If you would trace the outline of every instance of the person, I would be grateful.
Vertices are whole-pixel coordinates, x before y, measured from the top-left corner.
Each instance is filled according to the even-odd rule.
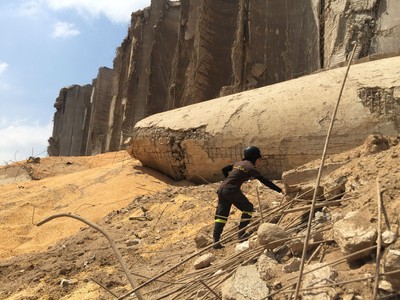
[[[266,186],[279,193],[283,193],[281,188],[276,185],[263,176],[257,169],[257,167],[262,157],[260,149],[254,146],[249,146],[244,151],[244,156],[243,160],[226,166],[222,169],[225,178],[218,189],[218,203],[215,215],[215,221],[213,233],[214,249],[220,249],[224,247],[219,241],[225,225],[228,219],[232,204],[242,212],[239,228],[238,238],[240,241],[244,241],[248,239],[250,235],[243,230],[241,230],[249,224],[253,211],[253,205],[241,191],[241,187],[244,182],[254,177]]]

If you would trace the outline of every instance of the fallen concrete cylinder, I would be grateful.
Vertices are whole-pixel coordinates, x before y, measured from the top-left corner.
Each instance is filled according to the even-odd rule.
[[[153,115],[138,122],[133,129],[131,143],[127,151],[144,165],[157,170],[177,180],[186,179],[193,182],[214,182],[222,179],[221,167],[242,158],[243,149],[249,145],[255,145],[260,148],[265,159],[260,169],[264,175],[271,179],[278,179],[285,171],[321,157],[331,119],[344,78],[346,68],[339,68],[264,87],[212,100]],[[400,56],[351,66],[338,109],[328,148],[328,155],[341,152],[361,145],[368,135],[375,133],[386,135],[398,135],[400,131]]]

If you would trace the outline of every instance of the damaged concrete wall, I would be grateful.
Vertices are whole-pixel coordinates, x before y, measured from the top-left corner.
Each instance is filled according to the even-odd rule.
[[[315,17],[317,13],[308,0],[289,5],[288,0],[277,5],[270,1],[265,2],[244,0],[238,1],[215,0],[170,2],[165,0],[153,0],[150,7],[133,14],[128,34],[118,51],[114,62],[115,78],[115,105],[110,149],[118,150],[129,137],[133,126],[138,121],[152,114],[215,98],[221,95],[255,88],[297,77],[319,69],[318,25]],[[296,18],[297,22],[287,22]]]
[[[54,105],[56,109],[54,116],[54,123],[52,136],[49,140],[48,153],[51,156],[76,156],[93,155],[109,151],[110,129],[113,117],[111,113],[113,110],[113,70],[108,68],[100,68],[96,79],[93,80],[92,85],[85,85],[83,86],[75,85],[68,87],[62,89]]]
[[[54,115],[54,124],[52,136],[49,140],[48,152],[50,156],[70,156],[85,155],[86,144],[90,120],[91,108],[90,100],[92,92],[92,85],[86,85],[82,86],[74,85],[62,89],[54,105],[56,112]]]
[[[371,40],[371,47],[370,52],[371,54],[380,53],[399,53],[400,31],[400,2],[396,0],[387,0],[385,1],[381,1],[381,4],[376,8],[377,14],[376,22],[377,24],[376,31]]]
[[[93,88],[90,102],[91,108],[91,113],[89,117],[89,132],[85,149],[85,155],[93,155],[108,152],[109,148],[107,133],[109,132],[110,122],[110,115],[112,99],[112,86],[113,70],[104,67],[99,69],[98,75],[92,84]]]
[[[79,106],[97,99],[94,103],[104,103],[89,114],[88,132],[81,131],[84,147],[65,150],[70,155],[92,154],[123,149],[131,136],[132,129],[137,122],[153,114],[220,97],[301,77],[322,69],[329,69],[346,64],[354,42],[359,38],[360,44],[355,58],[362,61],[391,56],[400,52],[400,5],[398,0],[279,0],[258,1],[254,0],[184,0],[180,1],[152,0],[151,6],[133,13],[127,35],[118,49],[114,60],[112,80],[103,74],[97,79],[104,88],[94,87],[93,93],[75,105]],[[71,115],[54,118],[55,135],[50,138],[49,154],[58,153],[61,127],[64,135],[78,134],[73,125],[75,121],[88,117],[83,110],[78,110],[79,116]],[[110,96],[96,96],[101,89],[106,89]]]
[[[221,167],[241,158],[243,149],[250,144],[260,146],[266,162],[261,168],[262,172],[271,179],[279,178],[284,171],[321,157],[323,148],[333,112],[345,73],[345,67],[332,70],[307,76],[277,84],[196,104],[151,116],[137,123],[133,131],[132,144],[128,151],[145,165],[158,170],[178,180],[185,178],[193,182],[216,181],[222,179]],[[329,145],[328,154],[338,153],[360,145],[369,134],[398,135],[400,131],[400,95],[399,56],[352,66],[342,97]]]
[[[300,1],[283,0],[279,1],[248,1],[248,12],[246,16],[248,27],[244,37],[245,42],[244,47],[244,59],[245,63],[244,68],[244,90],[276,83],[295,78],[304,75],[312,73],[320,68],[319,53],[319,29],[318,18],[314,17],[318,14],[317,7],[313,7],[312,1]]]
[[[115,77],[115,103],[113,127],[110,146],[110,150],[118,150],[124,142],[130,135],[131,129],[136,122],[151,114],[165,110],[169,86],[169,81],[171,69],[170,65],[175,51],[179,22],[179,6],[169,5],[167,0],[153,0],[150,7],[132,14],[132,19],[128,34],[118,51],[114,61]]]
[[[239,10],[238,2],[204,0],[206,1],[193,1],[188,5],[182,6],[182,11],[187,19],[183,19],[184,22],[180,32],[181,39],[178,47],[187,53],[187,61],[182,61],[180,56],[175,58],[181,77],[176,78],[172,78],[172,94],[170,108],[174,108],[191,104],[218,97],[220,93],[221,87],[230,84],[232,75],[231,50],[236,37],[237,23],[237,18]],[[174,89],[182,91],[177,94]]]
[[[330,0],[325,2],[323,27],[321,26],[322,33],[321,37],[325,40],[323,44],[324,67],[331,67],[346,61],[352,49],[352,42],[359,40],[361,46],[358,50],[355,57],[360,58],[379,53],[399,53],[400,49],[400,34],[399,30],[400,22],[400,5],[399,1],[393,0],[350,0],[334,1]]]

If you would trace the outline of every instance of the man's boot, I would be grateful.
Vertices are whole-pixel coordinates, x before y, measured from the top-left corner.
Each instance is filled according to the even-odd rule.
[[[226,225],[223,223],[215,222],[213,235],[213,239],[214,243],[217,243],[212,247],[215,249],[221,249],[225,247],[220,243],[218,243],[224,227]]]
[[[244,212],[243,211],[241,218],[242,221],[239,224],[238,230],[239,230],[238,236],[238,240],[241,242],[248,240],[251,234],[246,232],[245,230],[239,231],[242,229],[246,227],[250,222],[251,217],[250,213]]]

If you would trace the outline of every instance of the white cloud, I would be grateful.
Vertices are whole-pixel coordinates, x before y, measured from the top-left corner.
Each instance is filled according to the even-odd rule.
[[[72,9],[77,11],[82,15],[89,17],[98,17],[101,15],[103,15],[110,20],[115,23],[127,23],[130,21],[131,13],[134,11],[141,9],[150,5],[150,0],[116,0],[112,1],[108,0],[43,0],[51,9],[55,10]]]
[[[43,125],[35,124],[28,124],[24,121],[20,121],[9,123],[4,118],[0,120],[0,137],[1,135],[0,144],[0,165],[11,162],[24,160],[32,156],[38,156],[43,157],[47,156],[47,151],[48,139],[51,135],[53,125],[51,121],[47,124]]]
[[[66,37],[79,35],[80,33],[80,31],[76,29],[74,24],[66,22],[57,22],[54,27],[53,34],[52,32],[52,37],[57,38],[61,38]]]
[[[125,24],[130,23],[131,13],[140,9],[150,6],[151,0],[70,0],[22,0],[20,4],[16,4],[18,7],[13,4],[9,6],[13,8],[14,14],[25,17],[37,17],[41,18],[46,15],[48,15],[48,10],[58,11],[67,10],[72,10],[87,18],[97,18],[101,16],[105,17],[114,23],[121,23]]]
[[[9,65],[5,62],[0,61],[0,75],[7,69]]]

